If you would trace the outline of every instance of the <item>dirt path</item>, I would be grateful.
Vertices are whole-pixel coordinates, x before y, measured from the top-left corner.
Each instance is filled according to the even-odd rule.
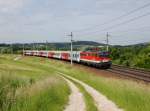
[[[123,110],[117,107],[115,103],[110,100],[105,96],[100,93],[96,90],[90,86],[81,81],[74,78],[65,74],[61,73],[58,74],[64,75],[63,76],[73,80],[73,81],[77,82],[84,87],[87,92],[92,96],[95,102],[95,104],[97,107],[99,111],[123,111]],[[72,111],[71,109],[70,111]],[[77,109],[76,111],[78,111]]]
[[[83,96],[81,92],[79,90],[74,84],[75,83],[73,83],[69,80],[63,77],[62,77],[68,84],[71,90],[71,95],[69,97],[69,102],[64,111],[85,111],[86,107]]]
[[[14,61],[16,61],[22,58],[20,57],[22,56],[18,56],[14,58]]]

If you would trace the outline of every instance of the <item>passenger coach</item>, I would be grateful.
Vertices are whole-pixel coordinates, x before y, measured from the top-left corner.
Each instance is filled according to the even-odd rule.
[[[105,51],[73,51],[72,54],[72,59],[75,63],[76,62],[92,66],[99,68],[110,68],[112,63],[111,64],[111,59],[109,57],[109,52]],[[25,52],[24,50],[24,55],[29,56],[35,56],[44,57],[57,59],[69,61],[71,60],[71,52],[69,51],[44,51],[30,50],[26,50]]]

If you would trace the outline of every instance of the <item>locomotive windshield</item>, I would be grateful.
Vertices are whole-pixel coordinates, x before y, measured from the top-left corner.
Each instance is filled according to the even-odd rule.
[[[100,52],[99,55],[101,57],[109,57],[109,52]]]

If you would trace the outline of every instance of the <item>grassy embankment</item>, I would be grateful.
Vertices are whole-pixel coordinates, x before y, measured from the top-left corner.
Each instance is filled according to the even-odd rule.
[[[21,82],[21,86],[20,84],[16,89],[24,87],[30,90],[30,87],[35,87],[39,80],[43,80],[47,77],[50,76],[50,78],[56,78],[58,79],[54,82],[58,83],[53,85],[56,87],[50,88],[53,93],[47,93],[48,90],[43,90],[42,88],[43,93],[40,91],[36,91],[32,94],[28,96],[27,100],[23,99],[17,99],[16,104],[18,105],[13,105],[12,111],[17,109],[21,107],[25,109],[25,108],[29,107],[29,111],[33,111],[37,110],[36,107],[40,110],[45,111],[48,109],[46,108],[51,108],[50,111],[62,111],[60,110],[64,108],[63,107],[67,100],[66,96],[67,96],[69,92],[67,87],[64,82],[59,79],[55,74],[55,70],[57,69],[59,71],[67,74],[83,81],[88,84],[92,86],[99,91],[115,102],[118,106],[126,110],[127,111],[149,111],[150,109],[150,89],[149,85],[145,85],[131,81],[125,80],[120,80],[112,78],[97,77],[97,76],[92,74],[92,72],[88,72],[82,69],[83,68],[72,67],[68,64],[63,63],[59,61],[55,61],[47,59],[34,57],[26,57],[16,62],[16,61],[11,60],[11,64],[9,59],[6,64],[2,62],[6,62],[6,61],[3,56],[2,58],[1,56],[0,63],[0,67],[1,73],[4,72],[9,74],[10,72],[14,74],[18,77],[18,76],[22,78],[18,80],[29,81],[27,82]],[[43,98],[46,94],[51,94],[45,97],[53,99],[49,102],[46,98],[45,102]],[[83,93],[84,89],[81,88],[80,89]],[[26,102],[18,101],[22,100]],[[38,81],[36,82],[34,84],[34,81]],[[52,103],[50,104],[45,104],[47,103]],[[39,89],[37,90],[41,90],[39,87]],[[41,95],[45,95],[43,96],[39,96]],[[46,107],[44,106],[42,105],[46,105]],[[38,92],[42,93],[39,94]],[[5,70],[8,69],[8,71]],[[64,97],[61,96],[64,95]],[[48,88],[43,88],[46,89]],[[29,94],[24,94],[27,95]],[[25,97],[27,96],[22,96]],[[23,104],[26,103],[28,104]],[[35,104],[30,104],[33,103]],[[42,104],[41,106],[39,105]]]
[[[11,56],[7,55],[1,55],[0,58],[0,110],[3,111],[59,111],[63,110],[68,100],[68,97],[70,92],[68,87],[64,81],[59,77],[55,74],[54,70],[47,67],[45,67],[41,64],[39,64],[39,62],[43,62],[36,59],[32,58],[29,57],[31,61],[27,61],[29,60],[25,58],[20,59],[22,60],[14,61],[15,55]]]
[[[126,110],[127,111],[149,111],[150,109],[150,87],[149,85],[145,85],[141,83],[134,82],[129,80],[125,80],[112,78],[96,77],[98,76],[91,73],[93,72],[88,72],[78,67],[72,67],[68,64],[58,61],[54,61],[50,60],[47,59],[44,64],[45,66],[53,68],[58,70],[59,71],[74,77],[85,82],[86,83],[92,86],[99,91],[105,95],[110,99],[115,102],[118,106]],[[54,65],[51,65],[52,64]]]

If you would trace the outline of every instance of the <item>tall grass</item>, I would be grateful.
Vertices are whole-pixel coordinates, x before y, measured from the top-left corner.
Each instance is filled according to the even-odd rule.
[[[15,106],[14,104],[10,111],[60,111],[64,109],[64,106],[68,100],[69,91],[67,85],[62,82],[58,82],[57,84],[53,83],[50,83],[53,81],[47,82],[43,81],[43,83],[37,83],[31,86],[23,90],[27,90],[22,92],[24,93],[22,94],[18,97]],[[47,84],[48,83],[50,84]]]
[[[56,75],[54,70],[49,68],[50,67],[46,67],[39,62],[34,62],[35,58],[29,58],[32,60],[28,62],[27,58],[23,58],[23,59],[18,61],[14,61],[15,56],[3,55],[1,56],[0,57],[0,111],[59,111],[63,110],[65,106],[67,103],[70,92],[68,87],[64,81]]]
[[[16,100],[16,91],[19,87],[23,87],[27,84],[25,79],[16,77],[16,76],[9,75],[5,73],[5,75],[2,74],[0,78],[0,109],[1,111],[5,111],[10,110],[13,105],[15,100]]]

